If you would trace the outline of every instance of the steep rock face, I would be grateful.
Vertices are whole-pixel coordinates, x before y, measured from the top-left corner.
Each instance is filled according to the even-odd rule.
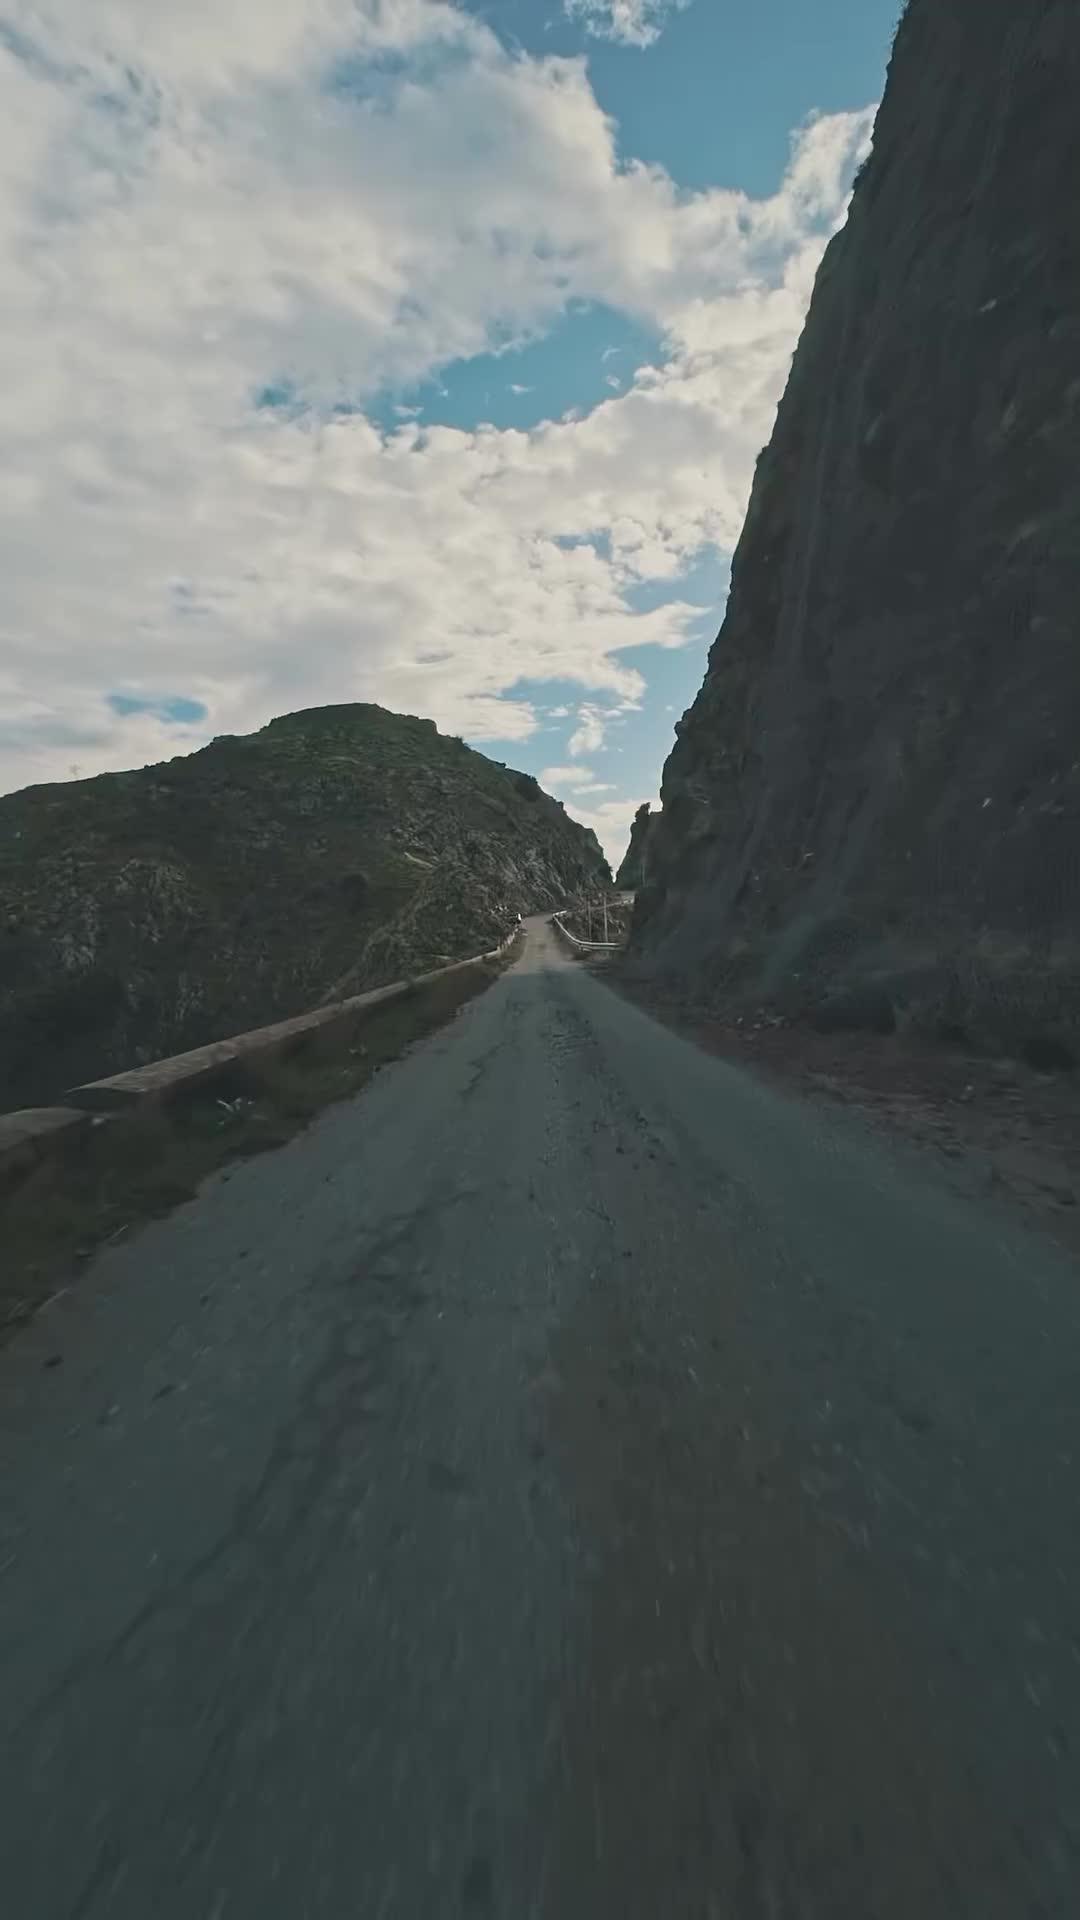
[[[837,1024],[913,1019],[1062,1063],[1080,1049],[1080,223],[1080,10],[1069,0],[911,0],[898,32],[873,144],[845,226],[827,249],[770,444],[759,460],[727,611],[698,699],[681,721],[665,771],[649,888],[635,919],[637,965],[691,979],[698,990],[776,996]]]
[[[655,823],[651,814],[650,804],[646,802],[638,809],[632,822],[630,838],[626,853],[616,875],[615,883],[618,888],[632,891],[641,887],[646,883],[648,865],[648,851],[651,828]]]
[[[82,1078],[118,1070],[303,1010],[336,992],[360,991],[497,943],[515,915],[554,903],[608,869],[594,835],[574,823],[530,776],[513,772],[437,732],[433,723],[359,705],[317,709],[279,719],[253,736],[219,739],[201,752],[141,771],[30,789],[0,799],[0,1099],[6,1107],[48,1099]]]

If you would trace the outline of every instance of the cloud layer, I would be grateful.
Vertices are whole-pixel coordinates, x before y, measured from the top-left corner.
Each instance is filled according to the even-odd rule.
[[[519,682],[574,682],[583,690],[562,751],[590,753],[606,708],[639,700],[644,687],[627,648],[680,645],[695,611],[679,599],[679,575],[704,548],[732,548],[825,239],[841,217],[851,168],[869,138],[869,112],[814,120],[795,137],[789,171],[773,199],[755,202],[730,191],[684,194],[657,168],[621,164],[582,62],[511,56],[478,20],[434,0],[105,0],[21,1],[0,31],[0,241],[5,283],[6,406],[0,432],[4,600],[0,638],[0,782],[7,787],[156,758],[304,704],[370,697],[476,738],[525,739],[536,720]],[[658,330],[665,353],[584,417],[545,421],[530,431],[377,426],[375,399],[456,359],[540,336],[571,300],[604,301]],[[655,611],[634,611],[633,589],[652,580],[670,591]]]

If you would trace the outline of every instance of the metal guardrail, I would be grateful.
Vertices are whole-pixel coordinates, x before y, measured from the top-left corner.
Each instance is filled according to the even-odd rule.
[[[559,914],[552,915],[553,922],[566,939],[578,949],[590,951],[620,951],[622,946],[622,942],[583,941],[571,932],[564,924]]]

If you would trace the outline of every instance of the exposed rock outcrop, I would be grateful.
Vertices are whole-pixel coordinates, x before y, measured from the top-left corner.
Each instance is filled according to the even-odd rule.
[[[697,991],[777,999],[826,1023],[884,1026],[906,1018],[1052,1064],[1080,1056],[1080,226],[1080,10],[1069,0],[912,0],[899,27],[870,157],[856,186],[847,224],[827,249],[770,444],[759,460],[727,610],[699,697],[677,727],[634,936],[638,967],[691,979]]]
[[[515,772],[438,733],[431,722],[359,705],[316,709],[276,720],[253,736],[222,738],[200,752],[140,771],[29,789],[0,799],[0,1104],[8,1107],[48,1100],[74,1082],[177,1052],[305,1009],[336,991],[359,991],[494,945],[519,913],[559,903],[577,888],[610,875],[598,843],[527,775]]]
[[[615,883],[618,888],[626,890],[635,890],[646,884],[648,868],[648,850],[651,827],[654,823],[650,805],[647,801],[639,807],[632,823],[628,848],[616,875]]]

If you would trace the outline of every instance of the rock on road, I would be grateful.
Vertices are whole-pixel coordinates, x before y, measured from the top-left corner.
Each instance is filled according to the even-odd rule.
[[[2,1353],[4,1495],[0,1544],[0,1889],[12,1920],[740,1920],[1009,1920],[1080,1912],[1080,1389],[1076,1271],[997,1202],[861,1129],[856,1115],[818,1112],[693,1049],[564,957],[545,925],[532,923],[522,960],[458,1019],[282,1150],[210,1180],[195,1201],[98,1258],[77,1287]]]

